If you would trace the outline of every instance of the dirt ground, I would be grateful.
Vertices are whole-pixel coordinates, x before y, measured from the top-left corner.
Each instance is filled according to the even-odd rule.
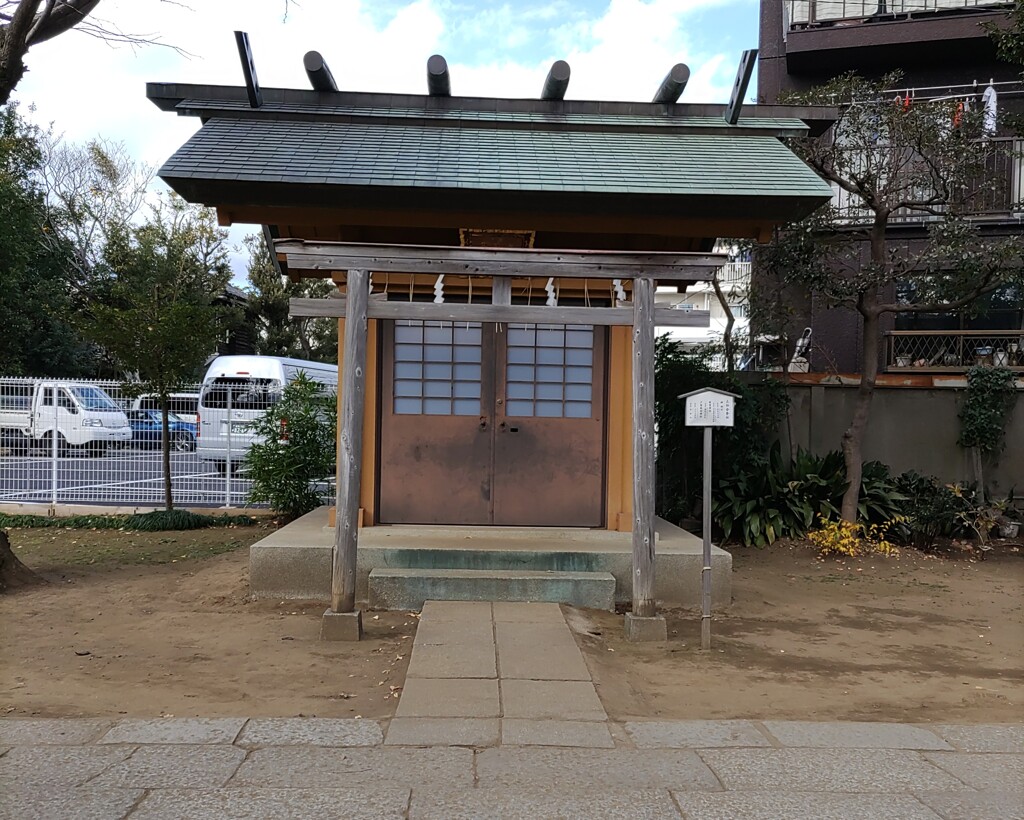
[[[712,652],[700,652],[700,613],[668,611],[670,642],[668,653],[660,646],[625,643],[619,615],[570,609],[570,621],[578,634],[606,710],[613,719],[640,717],[650,719],[748,718],[980,722],[1017,722],[1024,714],[1024,550],[1003,547],[979,562],[964,556],[935,558],[908,549],[897,559],[818,560],[806,545],[782,544],[766,550],[737,548],[734,552],[733,605],[714,619]]]
[[[390,717],[397,703],[395,687],[403,681],[416,620],[406,613],[369,613],[364,622],[367,640],[358,644],[322,643],[317,639],[324,603],[248,601],[248,546],[269,532],[258,527],[171,533],[124,533],[105,531],[11,530],[13,551],[29,566],[42,572],[52,583],[0,597],[0,716],[271,716]]]
[[[714,620],[714,646],[710,654],[699,651],[699,619],[694,612],[669,611],[669,646],[626,644],[620,615],[566,608],[611,718],[799,718],[979,722],[1019,721],[1024,697],[1024,552],[996,551],[985,561],[929,557],[909,550],[898,559],[818,561],[806,546],[779,545],[769,550],[736,550],[732,608]],[[50,584],[0,596],[0,715],[95,716],[321,716],[386,718],[395,712],[417,619],[410,613],[366,613],[367,640],[358,644],[318,642],[322,603],[248,601],[248,545],[268,532],[257,527],[155,534],[39,530],[10,532],[16,554],[50,580]]]

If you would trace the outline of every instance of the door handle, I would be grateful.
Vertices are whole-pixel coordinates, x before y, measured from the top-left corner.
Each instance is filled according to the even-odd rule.
[[[486,430],[488,426],[488,417],[484,416],[480,416],[479,421],[479,430]]]
[[[499,425],[499,429],[503,432],[518,433],[520,428],[514,425],[509,425],[505,422],[503,422]]]

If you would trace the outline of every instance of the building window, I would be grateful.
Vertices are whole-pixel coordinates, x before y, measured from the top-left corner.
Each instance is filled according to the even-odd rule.
[[[481,323],[467,323],[404,321],[395,325],[394,388],[394,413],[402,415],[447,415],[470,416],[481,414]]]
[[[593,386],[594,331],[592,326],[562,325],[509,325],[507,333],[506,397],[506,415],[516,417],[590,418],[592,414]]]

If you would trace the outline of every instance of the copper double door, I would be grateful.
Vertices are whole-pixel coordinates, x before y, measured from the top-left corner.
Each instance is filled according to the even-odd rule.
[[[378,507],[381,523],[603,527],[604,443],[606,332],[602,327],[551,325],[509,325],[397,321],[383,323]]]

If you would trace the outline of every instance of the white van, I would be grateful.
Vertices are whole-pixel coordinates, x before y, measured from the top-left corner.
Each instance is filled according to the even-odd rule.
[[[110,444],[124,444],[131,440],[132,432],[126,415],[102,388],[83,382],[60,382],[26,379],[0,380],[0,438],[4,446],[17,452],[41,446],[48,451],[53,445],[54,431],[58,448],[63,451],[73,448],[86,450],[94,454],[103,454]]]
[[[184,421],[194,424],[198,424],[198,415],[199,393],[169,393],[169,411],[175,414]],[[161,411],[159,396],[152,394],[146,394],[134,399],[131,405],[132,410],[150,410]]]
[[[325,393],[337,392],[338,366],[295,359],[264,356],[220,356],[211,363],[202,384],[198,409],[198,441],[197,452],[201,460],[212,463],[221,472],[226,471],[228,462],[234,465],[242,462],[255,438],[250,429],[250,423],[261,416],[279,400],[284,387],[301,373],[322,385]]]

